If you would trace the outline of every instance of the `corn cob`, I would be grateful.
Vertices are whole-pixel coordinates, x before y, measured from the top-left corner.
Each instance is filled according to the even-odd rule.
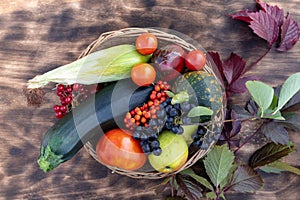
[[[133,45],[124,44],[97,51],[86,56],[71,63],[62,66],[47,72],[41,75],[37,75],[32,79],[28,81],[27,88],[30,89],[45,87],[44,86],[51,82],[60,83],[66,85],[70,85],[75,83],[84,84],[88,85],[97,83],[114,81],[124,79],[130,77],[130,73],[132,68],[135,64],[146,62],[150,59],[151,55],[144,56],[138,53]]]

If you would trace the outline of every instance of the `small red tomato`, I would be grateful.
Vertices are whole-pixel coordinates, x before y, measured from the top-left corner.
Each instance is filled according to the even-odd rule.
[[[136,48],[139,53],[143,55],[147,55],[151,54],[157,49],[158,43],[157,39],[155,35],[150,33],[144,33],[140,35],[139,35],[137,39],[136,40]]]
[[[185,63],[188,69],[193,71],[200,70],[205,66],[206,62],[206,56],[202,51],[198,50],[193,50],[188,53],[185,60]]]
[[[100,139],[97,144],[96,149],[96,153],[98,158],[100,162],[106,165],[112,166],[127,170],[136,170],[140,168],[146,163],[147,157],[144,153],[138,141],[133,138],[130,132],[125,131],[121,129],[117,128],[118,129],[113,129],[104,134]]]
[[[141,63],[134,66],[131,71],[131,77],[133,81],[133,82],[139,86],[147,86],[151,84],[155,81],[156,76],[156,72],[155,70],[150,64],[146,63]]]

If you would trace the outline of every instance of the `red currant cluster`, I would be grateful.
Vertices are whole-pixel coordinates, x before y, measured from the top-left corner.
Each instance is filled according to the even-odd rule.
[[[100,84],[92,85],[84,85],[76,83],[75,84],[66,86],[62,84],[58,84],[56,89],[56,93],[60,100],[61,105],[55,105],[53,108],[56,114],[56,118],[62,118],[67,113],[71,110],[72,106],[72,102],[73,104],[75,99],[75,105],[79,104],[84,101],[91,95],[100,90],[101,86]]]
[[[61,105],[54,105],[54,107],[53,108],[56,114],[56,118],[62,118],[71,108],[71,107],[73,96],[72,97],[73,86],[67,86],[60,84],[58,84],[56,89],[56,93],[60,100]]]
[[[150,119],[155,119],[157,118],[156,113],[160,108],[160,104],[165,101],[168,96],[167,95],[165,91],[169,90],[170,89],[170,85],[165,81],[158,81],[154,86],[154,88],[149,98],[148,102],[143,105],[144,106],[137,107],[129,112],[126,113],[124,120],[125,125],[129,130],[133,130],[137,126],[143,126],[148,127],[150,123],[148,123]]]
[[[101,84],[84,85],[76,83],[73,86],[73,95],[75,99],[76,97],[76,104],[78,104],[84,101],[91,95],[95,93],[101,89]]]

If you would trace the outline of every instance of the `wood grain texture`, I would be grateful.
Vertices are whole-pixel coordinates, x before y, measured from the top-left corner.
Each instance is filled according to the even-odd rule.
[[[160,195],[156,195],[149,188],[159,183],[160,181],[132,179],[112,173],[106,168],[97,163],[83,149],[70,161],[63,164],[55,170],[47,174],[38,169],[36,162],[38,156],[40,143],[44,133],[54,122],[52,107],[58,100],[53,93],[47,93],[41,108],[29,107],[23,94],[22,89],[28,79],[61,65],[74,61],[85,48],[103,32],[129,27],[160,27],[173,29],[189,36],[196,40],[208,51],[218,51],[223,58],[228,57],[232,51],[244,57],[250,64],[267,50],[267,43],[255,36],[244,23],[230,19],[227,15],[245,8],[255,8],[255,1],[245,0],[236,1],[231,0],[200,1],[186,0],[105,0],[101,1],[93,0],[65,0],[61,1],[47,0],[42,1],[34,0],[25,1],[15,0],[1,2],[0,9],[0,123],[0,199],[161,199],[171,192],[167,191]],[[280,53],[273,51],[258,64],[249,74],[258,76],[264,81],[272,85],[280,84],[291,74],[299,71],[300,57],[300,45],[298,44],[287,53]],[[280,175],[268,175],[264,174],[266,182],[264,188],[254,194],[245,194],[231,193],[227,195],[228,199],[278,199],[295,200],[300,198],[300,178],[291,174],[284,173]],[[296,21],[300,22],[300,6],[297,0],[279,1],[271,0],[270,4],[277,4],[291,13]],[[299,166],[300,158],[297,152],[285,159],[294,165]],[[244,150],[245,159],[253,151],[256,144],[250,144]],[[296,132],[289,135],[294,139],[296,147],[300,149],[300,140]],[[246,96],[234,96],[233,101],[238,104],[242,104]]]

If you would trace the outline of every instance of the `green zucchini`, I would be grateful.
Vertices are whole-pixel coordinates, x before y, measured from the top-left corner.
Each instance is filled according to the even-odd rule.
[[[126,79],[112,84],[97,92],[95,96],[91,96],[88,100],[75,108],[51,127],[46,133],[42,141],[38,163],[40,167],[43,171],[47,172],[55,168],[62,163],[70,159],[82,148],[85,143],[93,138],[100,138],[100,136],[110,129],[116,128],[123,119],[126,112],[146,102],[153,88],[153,86],[137,88],[135,84],[130,79]]]

